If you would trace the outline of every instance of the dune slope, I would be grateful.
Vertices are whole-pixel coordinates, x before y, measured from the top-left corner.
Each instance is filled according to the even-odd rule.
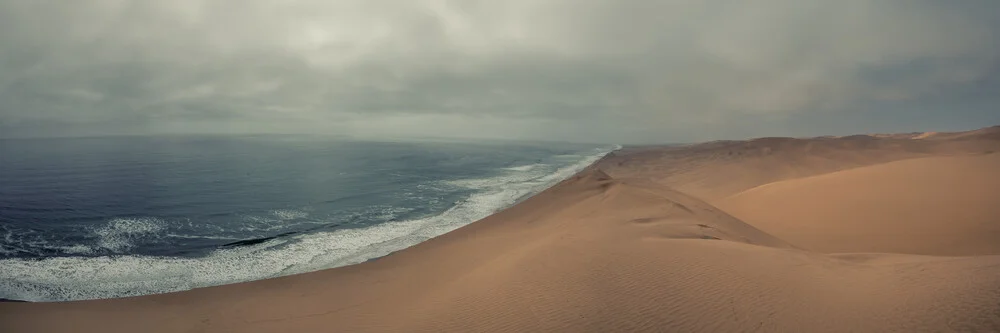
[[[719,201],[719,207],[749,223],[792,243],[812,250],[824,252],[882,252],[948,255],[1000,254],[1000,209],[997,205],[1000,198],[1000,154],[987,154],[917,158],[840,171],[817,176],[776,182],[750,189]]]

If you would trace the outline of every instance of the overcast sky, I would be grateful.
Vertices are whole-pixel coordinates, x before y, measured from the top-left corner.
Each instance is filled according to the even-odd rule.
[[[53,136],[168,133],[323,133],[374,137],[425,136],[539,139],[622,143],[691,141],[758,136],[846,134],[859,132],[968,129],[1000,124],[1000,0],[606,0],[480,0],[460,1],[432,0],[148,0],[0,0],[0,136]]]

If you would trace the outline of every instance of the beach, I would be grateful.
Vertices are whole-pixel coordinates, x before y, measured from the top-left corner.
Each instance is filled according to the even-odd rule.
[[[464,332],[481,331],[580,332],[634,331],[667,332],[885,332],[1000,331],[1000,172],[1000,126],[965,132],[881,134],[807,138],[764,138],[673,146],[626,147],[610,154],[579,173],[503,211],[382,258],[354,265],[283,277],[162,294],[113,299],[44,303],[0,302],[0,332]]]

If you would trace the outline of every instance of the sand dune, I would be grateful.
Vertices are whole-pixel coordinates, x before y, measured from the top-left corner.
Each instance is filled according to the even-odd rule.
[[[950,133],[937,133],[942,139],[928,140],[916,140],[908,138],[881,138],[865,135],[855,135],[842,137],[800,138],[771,137],[740,141],[719,141],[675,147],[626,149],[615,153],[614,157],[600,162],[599,166],[615,177],[642,178],[654,183],[671,187],[680,191],[712,202],[763,184],[912,158],[1000,152],[1000,126],[971,131]]]
[[[980,140],[984,139],[993,140],[1000,140],[1000,126],[994,126],[970,131],[938,133],[939,132],[928,132],[929,134],[923,137],[924,139],[939,140]]]
[[[1000,197],[1000,153],[968,156],[932,157],[905,160],[763,185],[721,200],[719,207],[785,240],[812,250],[824,252],[882,252],[953,255],[1000,254],[1000,209],[997,205]]]
[[[586,171],[511,208],[467,226],[386,257],[358,265],[274,279],[168,294],[98,301],[25,304],[0,303],[0,331],[7,332],[217,332],[405,331],[410,332],[522,331],[605,332],[609,331],[748,332],[883,332],[1000,331],[1000,255],[949,257],[875,253],[823,254],[807,250],[816,242],[789,243],[775,235],[792,234],[797,222],[779,219],[753,226],[710,204],[721,202],[738,214],[768,219],[778,211],[743,212],[759,200],[774,200],[772,210],[797,210],[819,186],[843,186],[820,198],[823,209],[851,209],[845,196],[855,188],[875,191],[864,195],[873,200],[898,200],[909,205],[924,201],[922,194],[967,193],[955,200],[935,196],[923,212],[943,216],[952,218],[944,228],[937,219],[920,220],[926,230],[951,230],[959,237],[973,237],[977,230],[996,230],[984,207],[986,203],[1000,204],[988,182],[997,155],[957,156],[997,144],[976,139],[957,145],[947,141],[849,137],[812,139],[769,138],[678,147],[637,149],[618,152]],[[820,220],[803,208],[801,224],[842,223],[841,235],[860,234],[870,226],[856,222]],[[917,248],[922,234],[895,230],[900,244]],[[899,193],[903,179],[919,180],[922,187],[909,194]],[[967,251],[985,254],[986,238],[969,238],[976,246]],[[877,203],[855,214],[894,212]],[[880,221],[888,231],[904,221]],[[879,181],[892,186],[879,190],[870,188]],[[939,252],[947,248],[944,243],[927,245]],[[970,206],[987,215],[966,215]],[[779,205],[781,199],[802,201]],[[955,183],[969,188],[956,190]]]
[[[602,161],[600,167],[616,177],[644,178],[653,183],[664,185],[709,201],[723,198],[750,188],[772,182],[809,176],[857,167],[922,156],[931,156],[932,147],[925,143],[912,140],[897,140],[854,137],[852,138],[827,139],[764,138],[744,141],[725,141],[678,147],[625,150],[617,152],[615,158]]]

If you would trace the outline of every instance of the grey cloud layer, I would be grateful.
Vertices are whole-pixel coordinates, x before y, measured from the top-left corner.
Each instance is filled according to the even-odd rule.
[[[671,138],[657,133],[712,124],[744,116],[781,117],[791,114],[848,109],[870,101],[913,101],[938,91],[983,80],[995,68],[1000,51],[997,14],[1000,4],[990,1],[881,0],[655,1],[377,1],[197,1],[30,1],[0,0],[0,127],[23,129],[66,126],[119,127],[142,131],[172,131],[224,123],[244,131],[326,131],[350,133],[382,133],[545,137],[555,132],[556,139],[655,140]]]

